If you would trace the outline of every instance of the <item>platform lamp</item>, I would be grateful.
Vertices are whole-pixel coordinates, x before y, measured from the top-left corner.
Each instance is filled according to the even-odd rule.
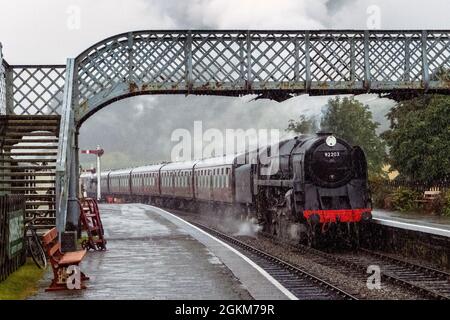
[[[101,146],[96,146],[98,147],[94,150],[81,150],[81,153],[84,154],[93,154],[97,156],[97,200],[100,200],[101,198],[101,157],[104,153],[104,150],[99,147]]]

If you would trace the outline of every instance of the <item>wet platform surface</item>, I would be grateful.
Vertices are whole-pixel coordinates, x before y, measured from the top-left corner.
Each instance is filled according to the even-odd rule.
[[[163,210],[149,206],[138,204],[125,204],[123,205],[101,205],[101,210],[108,250],[103,252],[89,252],[81,264],[81,270],[91,278],[86,283],[88,289],[76,291],[45,292],[52,278],[51,269],[47,272],[45,277],[41,280],[38,293],[29,299],[220,299],[288,299],[289,295],[272,282],[273,279],[267,278],[244,259],[213,238]]]
[[[450,237],[450,217],[445,217],[428,214],[404,213],[400,212],[374,209],[372,213],[374,222],[380,224],[405,229],[428,233],[448,237]]]

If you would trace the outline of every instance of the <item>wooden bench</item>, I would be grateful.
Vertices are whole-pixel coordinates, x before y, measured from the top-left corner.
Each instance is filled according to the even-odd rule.
[[[424,191],[424,193],[422,199],[415,200],[417,201],[415,202],[426,203],[431,202],[439,198],[441,192],[439,191]]]
[[[424,205],[424,208],[427,210],[431,210],[432,204],[440,198],[440,196],[441,192],[439,191],[433,190],[435,191],[424,191],[424,193],[421,199],[414,200],[418,203]]]
[[[61,253],[61,245],[58,239],[58,233],[55,227],[43,235],[43,244],[52,267],[54,276],[50,287],[45,290],[47,291],[68,290],[67,281],[68,275],[66,271],[69,266],[78,266],[85,256],[86,254],[86,250],[80,250],[80,251]],[[81,285],[80,289],[85,289],[86,287],[82,282],[90,279],[85,274],[81,272]]]

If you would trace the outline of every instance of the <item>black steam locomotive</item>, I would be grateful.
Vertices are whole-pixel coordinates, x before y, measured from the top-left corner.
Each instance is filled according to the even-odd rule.
[[[212,215],[234,215],[255,220],[262,225],[265,232],[284,240],[306,243],[312,247],[328,241],[358,243],[360,224],[371,219],[371,202],[367,178],[367,165],[364,153],[360,147],[353,146],[329,133],[320,133],[316,135],[303,135],[251,152],[241,154],[194,161],[163,164],[105,172],[101,174],[102,195],[109,202],[119,199],[127,201],[137,201],[166,207],[197,211]],[[84,174],[81,179],[88,196],[95,196],[96,180],[91,174]]]

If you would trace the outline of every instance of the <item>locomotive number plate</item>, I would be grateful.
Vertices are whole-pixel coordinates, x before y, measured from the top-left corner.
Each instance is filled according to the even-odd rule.
[[[337,151],[335,152],[326,152],[325,151],[324,156],[328,158],[339,157],[340,155],[341,154]]]

